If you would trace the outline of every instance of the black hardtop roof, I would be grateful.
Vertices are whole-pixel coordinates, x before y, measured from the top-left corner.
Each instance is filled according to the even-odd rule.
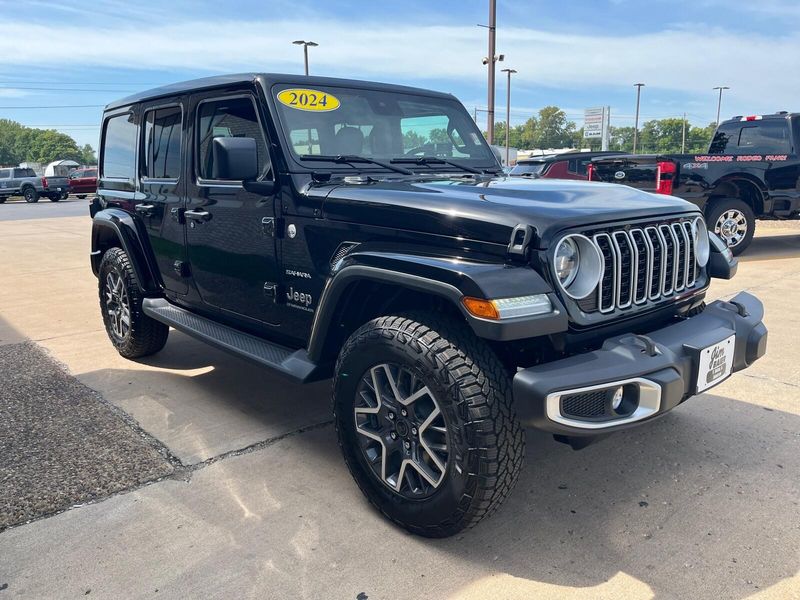
[[[780,111],[772,114],[754,115],[738,115],[722,121],[720,124],[723,124],[741,122],[748,116],[760,116],[760,120],[783,119],[799,116],[800,113],[796,112]]]
[[[104,110],[110,110],[149,100],[186,93],[251,82],[260,81],[267,88],[276,83],[295,85],[304,87],[323,86],[353,87],[401,93],[410,93],[435,97],[454,98],[451,94],[407,86],[349,79],[287,74],[263,73],[240,73],[207,77],[170,84],[137,93],[112,102],[106,106]]]

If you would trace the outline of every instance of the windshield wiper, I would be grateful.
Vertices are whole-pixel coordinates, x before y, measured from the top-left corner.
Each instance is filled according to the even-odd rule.
[[[419,156],[421,157],[398,158],[390,160],[391,163],[396,164],[414,164],[428,166],[435,164],[444,164],[461,169],[465,171],[477,174],[483,174],[483,172],[477,169],[449,160],[437,157],[429,156]]]
[[[375,165],[399,173],[413,176],[413,172],[405,168],[397,167],[387,163],[367,157],[356,155],[300,155],[299,158],[303,160],[310,161],[331,162],[340,164],[366,163]]]

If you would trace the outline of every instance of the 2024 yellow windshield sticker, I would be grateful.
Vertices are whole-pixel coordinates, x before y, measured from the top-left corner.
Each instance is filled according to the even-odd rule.
[[[336,110],[341,104],[338,98],[326,92],[310,89],[295,88],[283,90],[277,94],[277,99],[283,104],[291,108],[299,110],[322,112]]]

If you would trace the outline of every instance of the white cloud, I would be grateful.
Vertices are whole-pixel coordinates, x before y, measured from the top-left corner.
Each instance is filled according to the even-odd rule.
[[[419,81],[432,80],[465,82],[481,85],[486,74],[480,63],[485,51],[485,31],[474,26],[436,25],[426,26],[376,22],[351,22],[323,19],[315,21],[200,21],[166,25],[103,28],[60,25],[56,36],[48,26],[6,21],[0,44],[0,54],[8,64],[30,67],[68,65],[152,69],[183,69],[229,72],[252,70],[299,72],[302,52],[290,42],[299,35],[321,43],[310,51],[312,73],[365,77],[388,81],[400,78]],[[791,108],[800,96],[800,82],[794,74],[800,72],[800,33],[783,36],[733,33],[721,29],[687,28],[621,36],[556,33],[527,28],[503,28],[499,35],[509,64],[520,72],[514,77],[522,85],[588,89],[596,87],[629,86],[636,81],[645,81],[649,87],[708,96],[713,85],[728,84],[737,103],[762,111]],[[47,45],[24,43],[31,39],[48,39]]]

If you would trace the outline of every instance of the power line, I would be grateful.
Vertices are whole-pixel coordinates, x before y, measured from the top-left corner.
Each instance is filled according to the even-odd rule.
[[[5,109],[12,109],[16,110],[23,109],[51,109],[74,108],[102,108],[106,105],[48,105],[46,106],[0,106],[0,110]]]
[[[10,86],[0,86],[0,89],[28,90],[45,91],[58,91],[81,92],[103,92],[126,93],[130,93],[137,90],[125,89],[108,89],[74,88],[52,87],[33,87],[8,85]]]

